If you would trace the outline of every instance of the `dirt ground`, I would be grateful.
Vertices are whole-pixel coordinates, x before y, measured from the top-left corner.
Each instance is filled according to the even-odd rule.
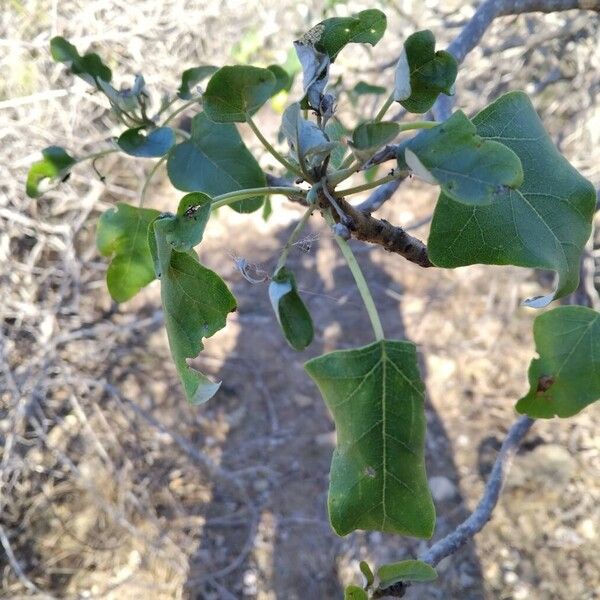
[[[289,260],[316,325],[315,343],[299,356],[283,341],[272,315],[265,285],[248,283],[235,268],[234,255],[271,270],[301,209],[276,196],[271,220],[220,210],[199,249],[201,261],[224,276],[240,305],[225,329],[209,340],[196,364],[223,383],[218,395],[199,410],[186,404],[169,355],[156,282],[121,307],[111,303],[104,281],[106,263],[93,244],[97,216],[118,201],[136,203],[151,162],[108,158],[98,165],[107,181],[101,184],[88,165],[78,167],[68,183],[34,203],[23,195],[24,176],[41,148],[54,143],[86,152],[116,131],[101,101],[48,59],[48,39],[62,32],[83,49],[92,43],[123,77],[142,71],[150,85],[175,88],[179,71],[196,64],[284,62],[293,38],[323,17],[367,8],[360,3],[294,3],[94,0],[12,0],[0,7],[0,321],[0,598],[137,599],[339,599],[346,584],[358,581],[358,560],[374,563],[412,557],[428,544],[373,532],[338,538],[328,526],[326,511],[328,470],[335,439],[332,420],[301,363],[323,352],[370,342],[370,323],[329,231],[316,216],[310,223],[307,245],[293,249]],[[503,436],[515,417],[513,405],[527,388],[526,371],[534,351],[530,327],[535,314],[518,303],[552,284],[545,275],[518,268],[473,266],[452,271],[421,269],[378,248],[352,243],[380,309],[387,337],[417,342],[427,391],[427,461],[438,514],[435,539],[452,530],[476,504]],[[592,406],[573,419],[536,422],[516,460],[494,518],[473,543],[439,565],[439,581],[408,590],[409,599],[480,600],[592,600],[600,598],[600,448],[598,407]],[[527,90],[562,152],[600,188],[599,18],[576,12],[506,19],[496,23],[459,73],[456,104],[470,114],[509,88]],[[348,69],[348,86],[359,79],[389,84],[393,73],[382,66],[395,57],[405,34],[427,26],[447,43],[473,11],[460,3],[378,3],[390,18],[387,36],[375,50],[351,49],[336,70]],[[405,226],[422,223],[436,202],[431,188],[410,180],[377,214]],[[172,210],[179,196],[160,173],[149,195],[148,205]],[[272,106],[259,114],[261,125],[274,139],[280,118]],[[350,122],[353,108],[340,100],[342,117]],[[425,240],[427,222],[413,231]],[[259,147],[243,130],[250,147]]]

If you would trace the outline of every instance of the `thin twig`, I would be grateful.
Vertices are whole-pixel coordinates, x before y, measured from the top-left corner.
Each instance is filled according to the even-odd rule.
[[[366,214],[370,214],[380,208],[386,201],[390,199],[397,190],[404,179],[406,179],[407,175],[406,176],[387,182],[379,187],[364,201],[356,206],[356,209]]]
[[[437,542],[418,558],[423,561],[435,567],[442,559],[454,553],[478,533],[491,518],[497,503],[511,463],[522,441],[536,420],[523,415],[510,428],[503,442],[485,487],[484,493],[478,505],[471,515],[449,535]]]
[[[485,0],[479,6],[473,16],[447,48],[448,52],[454,55],[460,65],[465,58],[480,42],[484,34],[496,17],[507,16],[533,12],[549,13],[575,9],[595,11],[600,13],[600,0]],[[450,116],[453,105],[453,98],[441,94],[432,110],[436,120],[445,120]]]

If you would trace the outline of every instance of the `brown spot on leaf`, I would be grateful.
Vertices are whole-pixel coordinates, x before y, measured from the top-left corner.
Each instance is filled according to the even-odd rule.
[[[545,392],[553,385],[555,380],[553,376],[549,375],[543,375],[539,377],[536,393],[541,394]]]

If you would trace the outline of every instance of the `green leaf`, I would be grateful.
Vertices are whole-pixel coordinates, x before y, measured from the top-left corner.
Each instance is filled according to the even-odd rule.
[[[319,128],[317,124],[302,117],[299,103],[294,103],[285,110],[282,119],[282,131],[288,142],[292,151],[296,153],[299,163],[304,170],[312,169],[323,162],[326,157],[340,144],[336,142],[331,142],[323,131]]]
[[[102,256],[112,257],[106,276],[108,290],[114,300],[118,302],[123,302],[130,299],[142,288],[155,279],[155,271],[147,239],[148,226],[161,214],[157,210],[139,208],[122,203],[118,203],[116,208],[112,208],[103,213],[98,223],[96,238],[97,248]]]
[[[374,85],[363,81],[361,81],[356,84],[352,90],[353,93],[359,96],[364,95],[381,95],[386,93],[386,88],[381,86]]]
[[[111,105],[119,111],[123,111],[133,114],[144,106],[148,101],[149,95],[145,87],[145,81],[143,75],[136,75],[133,84],[131,88],[123,88],[119,90],[115,89],[111,84],[100,79],[98,81],[98,87],[107,97]]]
[[[98,87],[98,81],[110,82],[112,77],[112,72],[103,62],[97,54],[93,53],[89,53],[82,56],[79,54],[75,46],[62,37],[58,36],[51,39],[50,44],[51,55],[55,61],[65,64],[73,74],[77,75],[90,84]]]
[[[243,143],[235,125],[213,123],[203,112],[192,118],[191,139],[177,145],[170,151],[167,162],[167,171],[172,184],[178,189],[184,191],[202,191],[212,197],[233,191],[266,186],[265,176],[259,165]],[[236,211],[245,213],[254,211],[262,207],[263,197],[259,196],[239,201],[230,205]]]
[[[167,153],[176,142],[175,134],[172,128],[166,127],[162,127],[151,131],[147,136],[140,132],[144,128],[137,128],[129,129],[122,133],[117,141],[118,146],[127,154],[138,157],[160,157]]]
[[[359,566],[360,570],[364,577],[365,581],[365,587],[369,587],[373,584],[374,580],[374,575],[371,568],[366,561],[360,561]]]
[[[377,570],[377,575],[380,581],[379,588],[383,589],[400,582],[428,582],[437,579],[437,572],[432,566],[422,561],[416,560],[407,560],[399,562],[383,565]]]
[[[478,135],[475,126],[462,111],[457,111],[444,123],[431,129],[422,131],[408,143],[405,153],[406,162],[415,174],[427,182],[440,185],[446,195],[459,202],[476,205],[490,204],[494,198],[506,192],[505,188],[518,188],[523,182],[523,171],[519,157],[510,148],[499,142],[483,138]]]
[[[305,366],[308,373],[316,382],[335,421],[338,439],[331,466],[329,497],[329,515],[332,526],[339,535],[345,535],[356,529],[376,530],[424,538],[432,536],[435,522],[435,510],[428,487],[424,461],[425,418],[423,402],[424,386],[420,378],[414,344],[408,342],[381,340],[359,349],[336,351],[308,361]]]
[[[195,192],[185,195],[180,201],[176,215],[164,215],[161,221],[161,230],[164,234],[166,240],[174,250],[181,252],[187,252],[201,242],[205,228],[210,216],[212,199],[204,193]]]
[[[203,65],[205,66],[193,67],[185,70],[182,74],[181,84],[177,92],[178,97],[184,100],[190,100],[192,97],[192,88],[205,79],[215,73],[218,69],[218,67],[210,65]]]
[[[457,73],[458,62],[451,54],[445,51],[435,51],[435,37],[429,29],[415,33],[408,37],[404,44],[404,48],[397,63],[395,74],[394,100],[399,102],[407,111],[415,113],[425,113],[432,107],[440,93],[453,96],[453,88]]]
[[[349,43],[365,43],[373,46],[377,44],[384,34],[387,24],[386,14],[376,9],[368,9],[349,17],[335,17],[324,20],[308,31],[299,41],[302,45],[312,45],[317,51],[327,54],[333,62],[341,49]]]
[[[275,64],[267,66],[267,69],[274,75],[275,79],[275,84],[271,93],[271,97],[283,91],[289,92],[293,83],[293,79],[283,67]]]
[[[535,319],[534,326],[534,336],[538,358],[532,360],[529,370],[530,391],[516,405],[517,411],[535,418],[569,417],[578,413],[590,404],[600,399],[600,314],[592,309],[581,306],[562,306],[546,312]]]
[[[346,147],[341,142],[344,137],[349,134],[349,133],[339,120],[335,119],[331,119],[325,127],[325,134],[330,141],[338,144],[331,151],[329,164],[335,169],[339,169],[344,160],[346,153]]]
[[[26,192],[29,197],[36,198],[41,195],[39,188],[40,183],[45,179],[64,178],[69,172],[70,167],[76,163],[76,160],[67,153],[63,148],[56,146],[51,146],[42,150],[43,159],[32,164],[28,172],[26,183]]]
[[[400,127],[396,122],[367,122],[358,126],[353,132],[351,146],[355,155],[359,160],[364,161],[371,157],[379,148],[392,141],[398,135]]]
[[[196,404],[204,403],[212,397],[220,387],[220,383],[213,382],[200,372],[188,365],[187,359],[196,357],[203,348],[203,338],[210,337],[225,326],[227,315],[236,308],[235,299],[219,276],[199,263],[196,255],[193,251],[183,252],[176,251],[168,240],[173,234],[173,215],[164,215],[154,221],[152,227],[155,237],[156,256],[160,271],[161,295],[167,333],[172,356],[189,402]],[[182,233],[182,239],[187,237],[187,233]]]
[[[298,351],[302,351],[312,342],[314,333],[311,315],[298,293],[296,282],[293,273],[285,267],[281,267],[273,276],[269,288],[269,295],[272,306],[285,337],[292,348]]]
[[[368,600],[368,596],[366,592],[361,588],[355,585],[351,585],[346,587],[344,595],[344,600]]]
[[[480,137],[503,143],[516,153],[522,164],[524,179],[519,190],[506,189],[494,197],[491,204],[486,206],[467,206],[453,200],[444,194],[440,196],[434,213],[428,245],[430,259],[437,266],[449,268],[472,264],[510,264],[519,266],[555,270],[559,276],[556,292],[526,301],[529,306],[540,307],[573,291],[578,286],[580,254],[591,231],[591,221],[596,201],[594,187],[577,172],[555,148],[527,96],[519,91],[502,96],[473,119]]]
[[[220,123],[245,122],[247,114],[253,115],[273,94],[278,83],[273,72],[269,69],[237,65],[239,66],[226,66],[219,69],[210,79],[203,95],[203,105],[205,113],[210,120]]]

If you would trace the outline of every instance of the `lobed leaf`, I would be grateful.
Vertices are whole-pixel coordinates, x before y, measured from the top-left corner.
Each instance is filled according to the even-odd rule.
[[[42,150],[43,159],[32,164],[28,172],[26,183],[26,192],[29,197],[36,198],[41,195],[39,187],[41,182],[46,179],[64,178],[69,172],[69,170],[77,161],[67,153],[62,147],[55,146],[51,146]]]
[[[218,69],[218,67],[210,65],[203,65],[205,66],[193,67],[185,70],[182,74],[181,82],[177,92],[178,97],[184,100],[190,100],[192,97],[192,89],[202,81],[215,73]]]
[[[111,82],[112,77],[112,71],[106,66],[98,55],[94,53],[89,53],[82,56],[78,52],[76,47],[59,35],[51,39],[50,44],[51,55],[55,61],[65,64],[73,74],[77,75],[90,84],[99,87],[99,81]]]
[[[364,161],[371,157],[378,149],[392,141],[399,134],[400,126],[394,122],[367,122],[357,126],[353,132],[351,144],[352,150],[359,160]]]
[[[551,294],[526,301],[529,306],[540,307],[571,292],[577,287],[579,279],[579,262],[583,247],[591,232],[591,221],[596,201],[594,187],[576,171],[553,145],[528,97],[522,92],[512,92],[501,97],[477,115],[473,120],[479,135],[485,139],[501,142],[516,153],[521,161],[524,177],[520,190],[506,189],[495,195],[488,206],[468,206],[454,200],[442,193],[435,208],[428,244],[430,260],[437,266],[449,268],[473,264],[510,264],[518,266],[553,270],[559,275],[556,290]]]
[[[203,96],[203,106],[206,117],[218,123],[245,122],[247,114],[252,115],[273,95],[276,88],[279,84],[273,71],[256,67],[240,65],[236,66],[225,66],[216,71],[209,81]]]
[[[117,141],[117,145],[127,154],[138,157],[160,157],[166,154],[176,142],[175,134],[172,128],[166,127],[161,127],[152,131],[145,136],[142,132],[143,128],[135,128],[129,129],[122,133]]]
[[[384,589],[397,583],[402,582],[428,582],[437,579],[437,571],[429,564],[419,560],[406,560],[398,562],[382,565],[377,571],[377,575],[380,581],[379,588]]]
[[[359,349],[336,351],[308,361],[305,368],[319,388],[336,424],[337,442],[331,466],[329,496],[329,515],[332,526],[339,535],[345,535],[356,529],[376,530],[424,538],[432,536],[435,522],[435,511],[426,477],[424,459],[425,416],[423,403],[424,387],[419,374],[415,345],[409,342],[381,340]]]
[[[244,145],[235,125],[214,123],[202,112],[192,119],[191,135],[190,139],[173,147],[168,155],[167,170],[170,181],[178,189],[184,191],[201,191],[213,197],[228,192],[266,186],[265,175],[256,160]],[[263,205],[263,196],[256,196],[229,205],[235,210],[242,213],[253,212]]]
[[[530,391],[516,404],[517,411],[534,418],[570,417],[578,413],[590,404],[600,399],[600,314],[592,309],[581,306],[560,306],[537,317],[534,323],[534,336],[538,358],[532,360],[529,370]]]
[[[399,102],[407,111],[415,113],[424,113],[431,109],[440,93],[453,96],[453,87],[457,74],[458,64],[455,58],[449,53],[445,51],[435,51],[435,37],[429,29],[415,33],[408,37],[404,44],[404,48],[397,63],[395,74],[394,100]]]
[[[204,403],[212,397],[220,387],[220,383],[213,382],[202,373],[188,365],[187,360],[196,357],[203,348],[203,338],[210,337],[225,326],[227,315],[236,308],[236,302],[223,280],[214,272],[200,264],[193,250],[179,252],[174,247],[186,248],[193,237],[184,218],[177,220],[174,226],[173,215],[159,216],[151,225],[155,240],[154,244],[155,260],[159,267],[161,286],[161,297],[165,318],[165,325],[174,362],[189,402],[196,404]]]
[[[306,306],[298,293],[295,277],[289,269],[282,267],[273,276],[269,288],[269,297],[279,324],[287,341],[294,350],[303,351],[312,342],[314,334],[312,318]]]
[[[519,157],[509,148],[500,142],[480,137],[477,133],[475,126],[462,111],[457,111],[444,123],[431,129],[422,131],[408,143],[405,153],[406,162],[415,174],[430,183],[439,185],[444,193],[454,200],[470,205],[490,204],[495,197],[506,192],[506,188],[518,188],[523,182],[523,171]]]
[[[112,208],[103,213],[99,220],[96,235],[96,245],[101,255],[112,258],[106,273],[107,287],[112,298],[119,303],[130,299],[142,288],[155,279],[155,272],[152,257],[148,244],[147,235],[149,225],[161,214],[157,210],[139,208],[122,203],[118,203],[116,208]]]

